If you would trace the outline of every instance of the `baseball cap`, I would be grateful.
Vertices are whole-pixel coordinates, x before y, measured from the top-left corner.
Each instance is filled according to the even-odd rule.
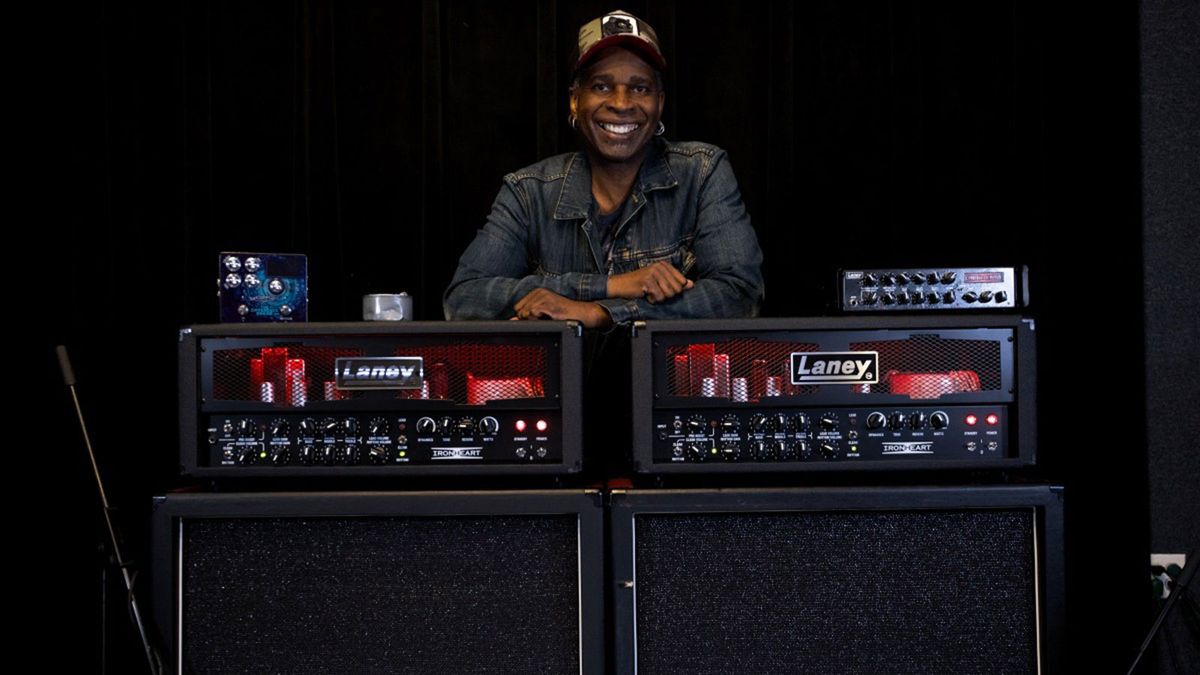
[[[655,31],[648,23],[622,10],[616,10],[585,23],[580,29],[578,35],[578,57],[574,70],[578,70],[589,64],[605,47],[619,45],[634,52],[659,70],[665,70],[666,64]]]

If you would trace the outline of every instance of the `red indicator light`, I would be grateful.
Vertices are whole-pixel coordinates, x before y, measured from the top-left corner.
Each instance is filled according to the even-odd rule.
[[[543,432],[547,430],[549,424],[544,420],[538,420],[536,423],[536,427],[539,432]]]
[[[524,432],[527,426],[525,420],[516,420],[515,427],[518,432]]]
[[[966,424],[969,426],[974,426],[977,424],[978,420],[977,416],[973,414],[968,414],[965,419]]]
[[[997,414],[993,413],[987,415],[985,419],[988,425],[994,426],[998,424],[999,418]]]

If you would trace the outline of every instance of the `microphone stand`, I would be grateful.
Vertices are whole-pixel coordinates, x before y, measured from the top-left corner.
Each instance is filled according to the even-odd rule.
[[[163,671],[162,659],[152,643],[146,628],[135,593],[134,576],[130,571],[126,559],[123,555],[112,518],[112,512],[87,429],[75,387],[75,378],[65,346],[58,345],[56,351],[65,384],[70,392],[89,458],[102,505],[102,509],[109,540],[117,566],[121,573],[127,592],[129,607],[141,641],[151,675],[161,675]]]

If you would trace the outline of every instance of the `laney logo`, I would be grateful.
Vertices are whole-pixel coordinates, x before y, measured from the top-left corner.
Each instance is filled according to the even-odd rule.
[[[878,382],[878,352],[808,352],[791,354],[791,365],[792,385],[830,383],[853,384]]]
[[[336,358],[335,370],[336,388],[341,389],[357,390],[362,389],[418,389],[422,387],[423,373],[423,357],[362,357],[360,358]]]
[[[933,454],[932,446],[932,442],[887,442],[882,444],[882,453],[886,455],[893,454]]]

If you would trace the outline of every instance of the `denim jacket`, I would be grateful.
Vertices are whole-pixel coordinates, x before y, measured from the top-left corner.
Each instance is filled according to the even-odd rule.
[[[597,302],[606,308],[615,324],[644,319],[748,317],[756,315],[763,295],[762,255],[724,150],[703,143],[671,143],[655,138],[620,218],[608,262],[601,247],[601,233],[589,217],[592,202],[590,169],[586,156],[580,152],[555,156],[507,176],[486,223],[463,254],[443,301],[446,319],[492,319],[513,317],[513,304],[537,287],[543,287],[570,299]],[[607,278],[666,260],[695,282],[693,287],[670,299],[653,304],[643,299],[606,298]]]

